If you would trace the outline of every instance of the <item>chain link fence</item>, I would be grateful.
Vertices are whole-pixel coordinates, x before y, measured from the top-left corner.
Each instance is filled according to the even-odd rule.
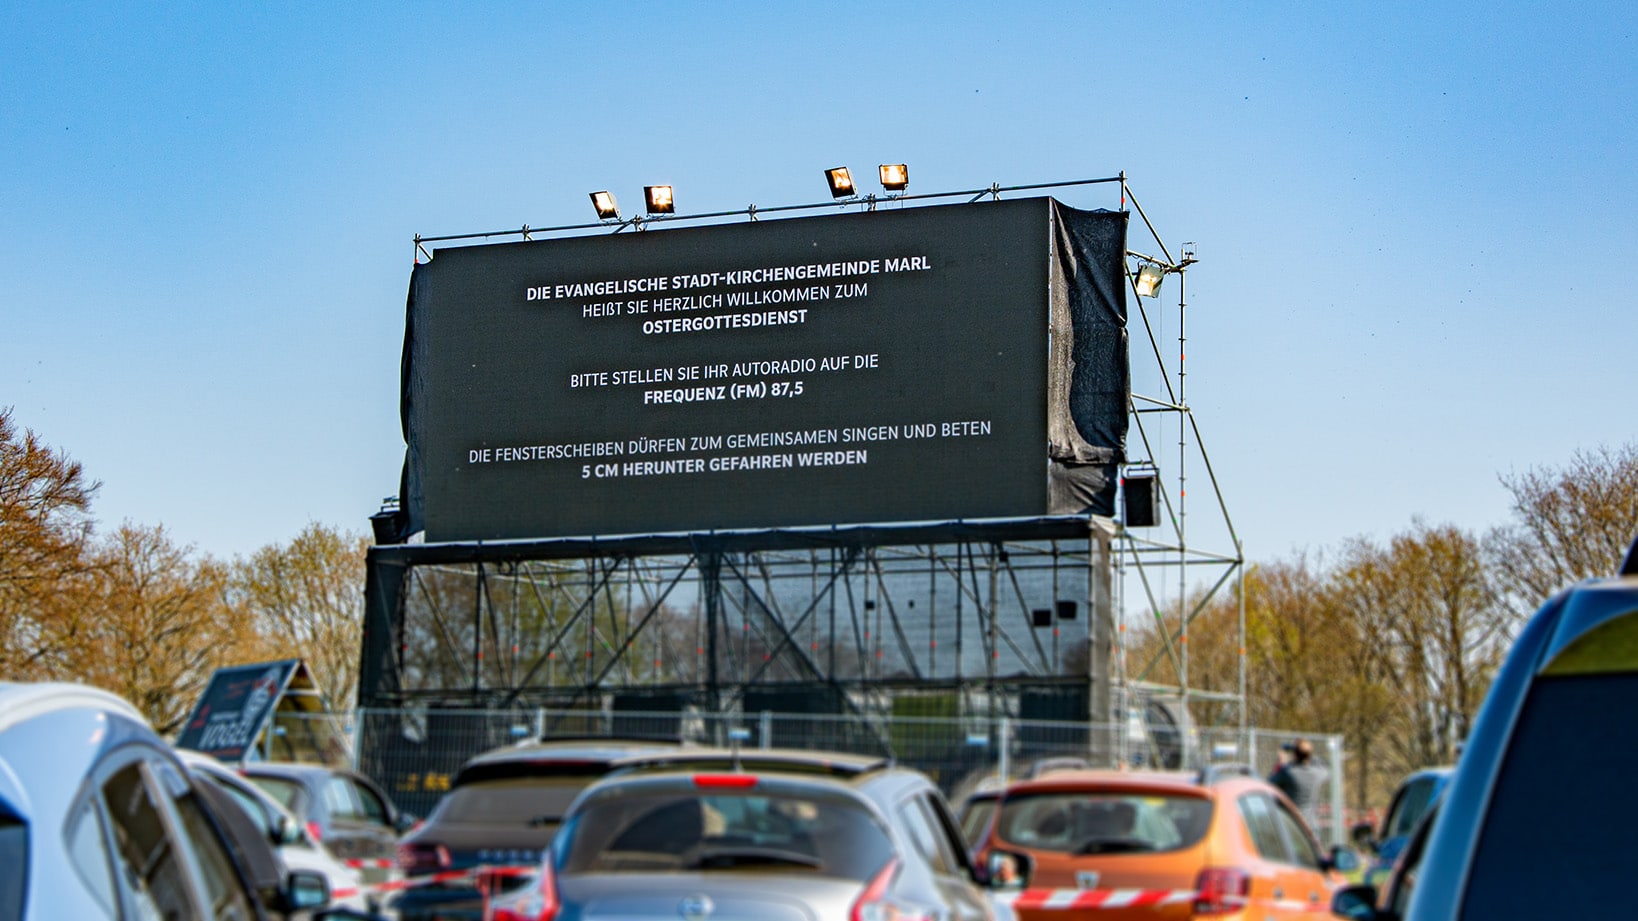
[[[1050,764],[1196,770],[1211,764],[1242,764],[1261,777],[1273,773],[1281,746],[1307,737],[1330,774],[1316,811],[1316,832],[1325,843],[1347,843],[1350,821],[1344,810],[1342,737],[1255,729],[1155,727],[1138,721],[1114,724],[979,717],[849,716],[781,713],[631,712],[604,710],[508,710],[368,709],[346,716],[281,714],[274,730],[282,737],[309,735],[300,720],[322,720],[346,733],[351,751],[310,759],[346,763],[379,782],[402,808],[421,817],[430,812],[467,759],[491,749],[543,739],[608,738],[675,740],[704,745],[795,748],[882,756],[928,774],[956,803],[985,783],[1026,777]],[[273,758],[283,760],[284,745],[273,744]]]

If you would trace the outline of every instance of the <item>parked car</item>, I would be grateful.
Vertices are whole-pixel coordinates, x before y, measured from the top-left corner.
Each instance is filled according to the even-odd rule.
[[[399,811],[388,796],[373,781],[354,771],[322,765],[275,762],[249,762],[240,768],[242,774],[268,793],[302,821],[308,834],[350,867],[359,868],[364,884],[377,885],[397,878],[396,847],[398,836],[412,827],[416,819]]]
[[[214,757],[190,750],[178,749],[178,754],[189,771],[196,779],[216,786],[229,796],[274,847],[287,868],[317,872],[325,877],[330,887],[332,904],[351,908],[361,912],[372,912],[378,907],[367,893],[358,870],[346,866],[310,835],[302,823],[269,794]]]
[[[495,901],[495,921],[577,921],[597,917],[663,917],[829,921],[865,918],[946,918],[967,921],[1012,917],[1010,910],[990,900],[941,793],[924,775],[875,759],[757,751],[736,765],[700,757],[689,765],[659,764],[622,771],[592,785],[572,804],[556,839],[529,885]]]
[[[1021,918],[1055,921],[1065,908],[1098,908],[1098,918],[1278,918],[1325,910],[1358,858],[1340,846],[1324,852],[1290,800],[1247,767],[1238,766],[1193,772],[1060,771],[1010,785],[1003,794],[979,852],[1000,876],[1002,867],[1013,866],[1027,888],[1012,904]]]
[[[483,867],[535,866],[542,858],[571,802],[590,784],[625,764],[634,764],[644,756],[679,750],[675,742],[599,738],[551,740],[504,747],[474,757],[456,773],[450,789],[420,827],[401,838],[396,853],[401,872],[410,879]],[[469,877],[422,883],[409,889],[391,903],[403,921],[425,921],[482,918],[482,898],[474,880]],[[523,880],[496,876],[495,889],[502,892],[521,884]]]
[[[1428,829],[1403,917],[1426,921],[1466,918],[1509,919],[1625,917],[1629,912],[1634,797],[1631,766],[1638,757],[1638,735],[1625,731],[1624,717],[1638,709],[1638,545],[1635,541],[1616,578],[1585,581],[1549,599],[1523,627],[1495,677]],[[1332,911],[1340,917],[1388,919],[1400,916],[1368,886],[1339,892]],[[1400,865],[1409,863],[1410,845]],[[1371,914],[1362,905],[1378,905]]]
[[[39,921],[62,919],[162,918],[249,921],[294,917],[326,917],[329,889],[323,876],[305,871],[286,872],[273,851],[216,792],[193,781],[177,757],[130,704],[110,693],[79,685],[0,683],[0,918]]]
[[[1362,881],[1379,887],[1384,883],[1413,832],[1433,807],[1453,772],[1452,767],[1435,767],[1415,771],[1401,781],[1391,799],[1387,812],[1374,836],[1362,844],[1372,855]]]

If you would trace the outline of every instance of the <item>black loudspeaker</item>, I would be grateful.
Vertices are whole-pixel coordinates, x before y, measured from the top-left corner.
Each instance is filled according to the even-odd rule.
[[[397,544],[402,542],[399,532],[399,511],[395,509],[383,509],[370,517],[374,539],[377,545],[388,545]]]
[[[1157,477],[1153,474],[1130,475],[1122,479],[1123,507],[1124,525],[1129,528],[1140,527],[1152,527],[1159,524],[1160,510]]]
[[[1031,613],[1032,621],[1032,626],[1037,628],[1051,626],[1052,611],[1050,609],[1040,608],[1038,609],[1033,609]]]
[[[1076,619],[1078,606],[1076,601],[1072,600],[1059,600],[1055,603],[1058,620],[1072,620]]]

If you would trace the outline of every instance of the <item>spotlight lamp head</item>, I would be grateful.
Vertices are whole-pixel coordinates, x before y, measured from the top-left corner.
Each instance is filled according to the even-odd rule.
[[[1153,263],[1145,262],[1138,271],[1135,284],[1137,294],[1141,297],[1156,297],[1164,277],[1164,271],[1162,267]]]
[[[845,166],[826,170],[826,178],[833,198],[839,199],[852,197],[857,193],[849,169]]]
[[[610,192],[606,191],[590,192],[590,197],[599,218],[604,220],[613,219],[618,219],[619,215],[618,205],[615,196]]]
[[[902,191],[908,186],[908,169],[906,164],[899,164],[880,164],[879,169],[880,183],[886,191]]]
[[[673,187],[669,185],[644,186],[647,214],[667,214],[674,213]]]

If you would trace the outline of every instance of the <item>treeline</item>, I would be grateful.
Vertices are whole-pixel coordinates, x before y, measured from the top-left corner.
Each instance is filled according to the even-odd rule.
[[[1243,581],[1249,723],[1257,727],[1343,734],[1350,805],[1379,805],[1406,770],[1451,762],[1518,627],[1547,597],[1578,580],[1612,574],[1638,530],[1638,444],[1575,453],[1565,466],[1500,477],[1513,502],[1509,521],[1484,533],[1417,522],[1385,541],[1360,536],[1335,549],[1250,565]],[[353,706],[361,635],[366,536],[313,523],[292,539],[226,562],[177,544],[163,526],[126,523],[103,534],[96,529],[91,505],[99,486],[67,455],[17,427],[9,409],[0,409],[0,680],[76,680],[104,687],[131,699],[162,732],[172,731],[186,716],[212,670],[226,664],[303,657],[338,710]],[[1153,629],[1134,632],[1127,653],[1129,678],[1176,685],[1185,660],[1191,689],[1238,692],[1241,601],[1232,591],[1186,605],[1199,612],[1183,635],[1176,612],[1161,612]],[[630,658],[653,680],[689,680],[698,639],[696,619],[667,609],[649,634],[654,647]],[[485,669],[536,661],[572,612],[556,610],[530,592],[539,605],[500,602],[516,619],[508,644],[484,658]],[[465,653],[473,638],[438,635],[412,644],[410,668],[467,675]],[[615,654],[590,619],[562,648],[563,680],[599,665]],[[418,590],[433,603],[446,592],[471,597],[468,576],[435,573]],[[629,604],[608,603],[608,627],[616,629]],[[773,652],[746,647],[747,662]]]
[[[1349,804],[1361,808],[1384,804],[1394,784],[1410,769],[1453,762],[1519,625],[1551,595],[1581,579],[1612,576],[1638,531],[1638,444],[1575,453],[1567,466],[1500,477],[1513,502],[1509,522],[1483,533],[1418,521],[1385,541],[1358,536],[1334,552],[1250,565],[1243,584],[1249,721],[1252,726],[1344,735]],[[1132,676],[1175,685],[1188,647],[1187,672],[1191,688],[1234,692],[1238,689],[1241,599],[1232,592],[1186,606],[1201,611],[1183,635],[1175,611],[1164,616],[1172,622],[1143,632],[1133,641],[1127,658]]]
[[[163,734],[173,731],[185,719],[213,669],[220,666],[291,657],[304,658],[338,710],[353,706],[363,611],[364,559],[368,538],[312,523],[288,543],[269,545],[246,557],[223,562],[176,542],[163,526],[125,523],[106,533],[97,532],[91,506],[100,485],[65,453],[47,446],[31,431],[19,431],[10,409],[0,409],[0,681],[70,680],[103,687],[130,699]]]

